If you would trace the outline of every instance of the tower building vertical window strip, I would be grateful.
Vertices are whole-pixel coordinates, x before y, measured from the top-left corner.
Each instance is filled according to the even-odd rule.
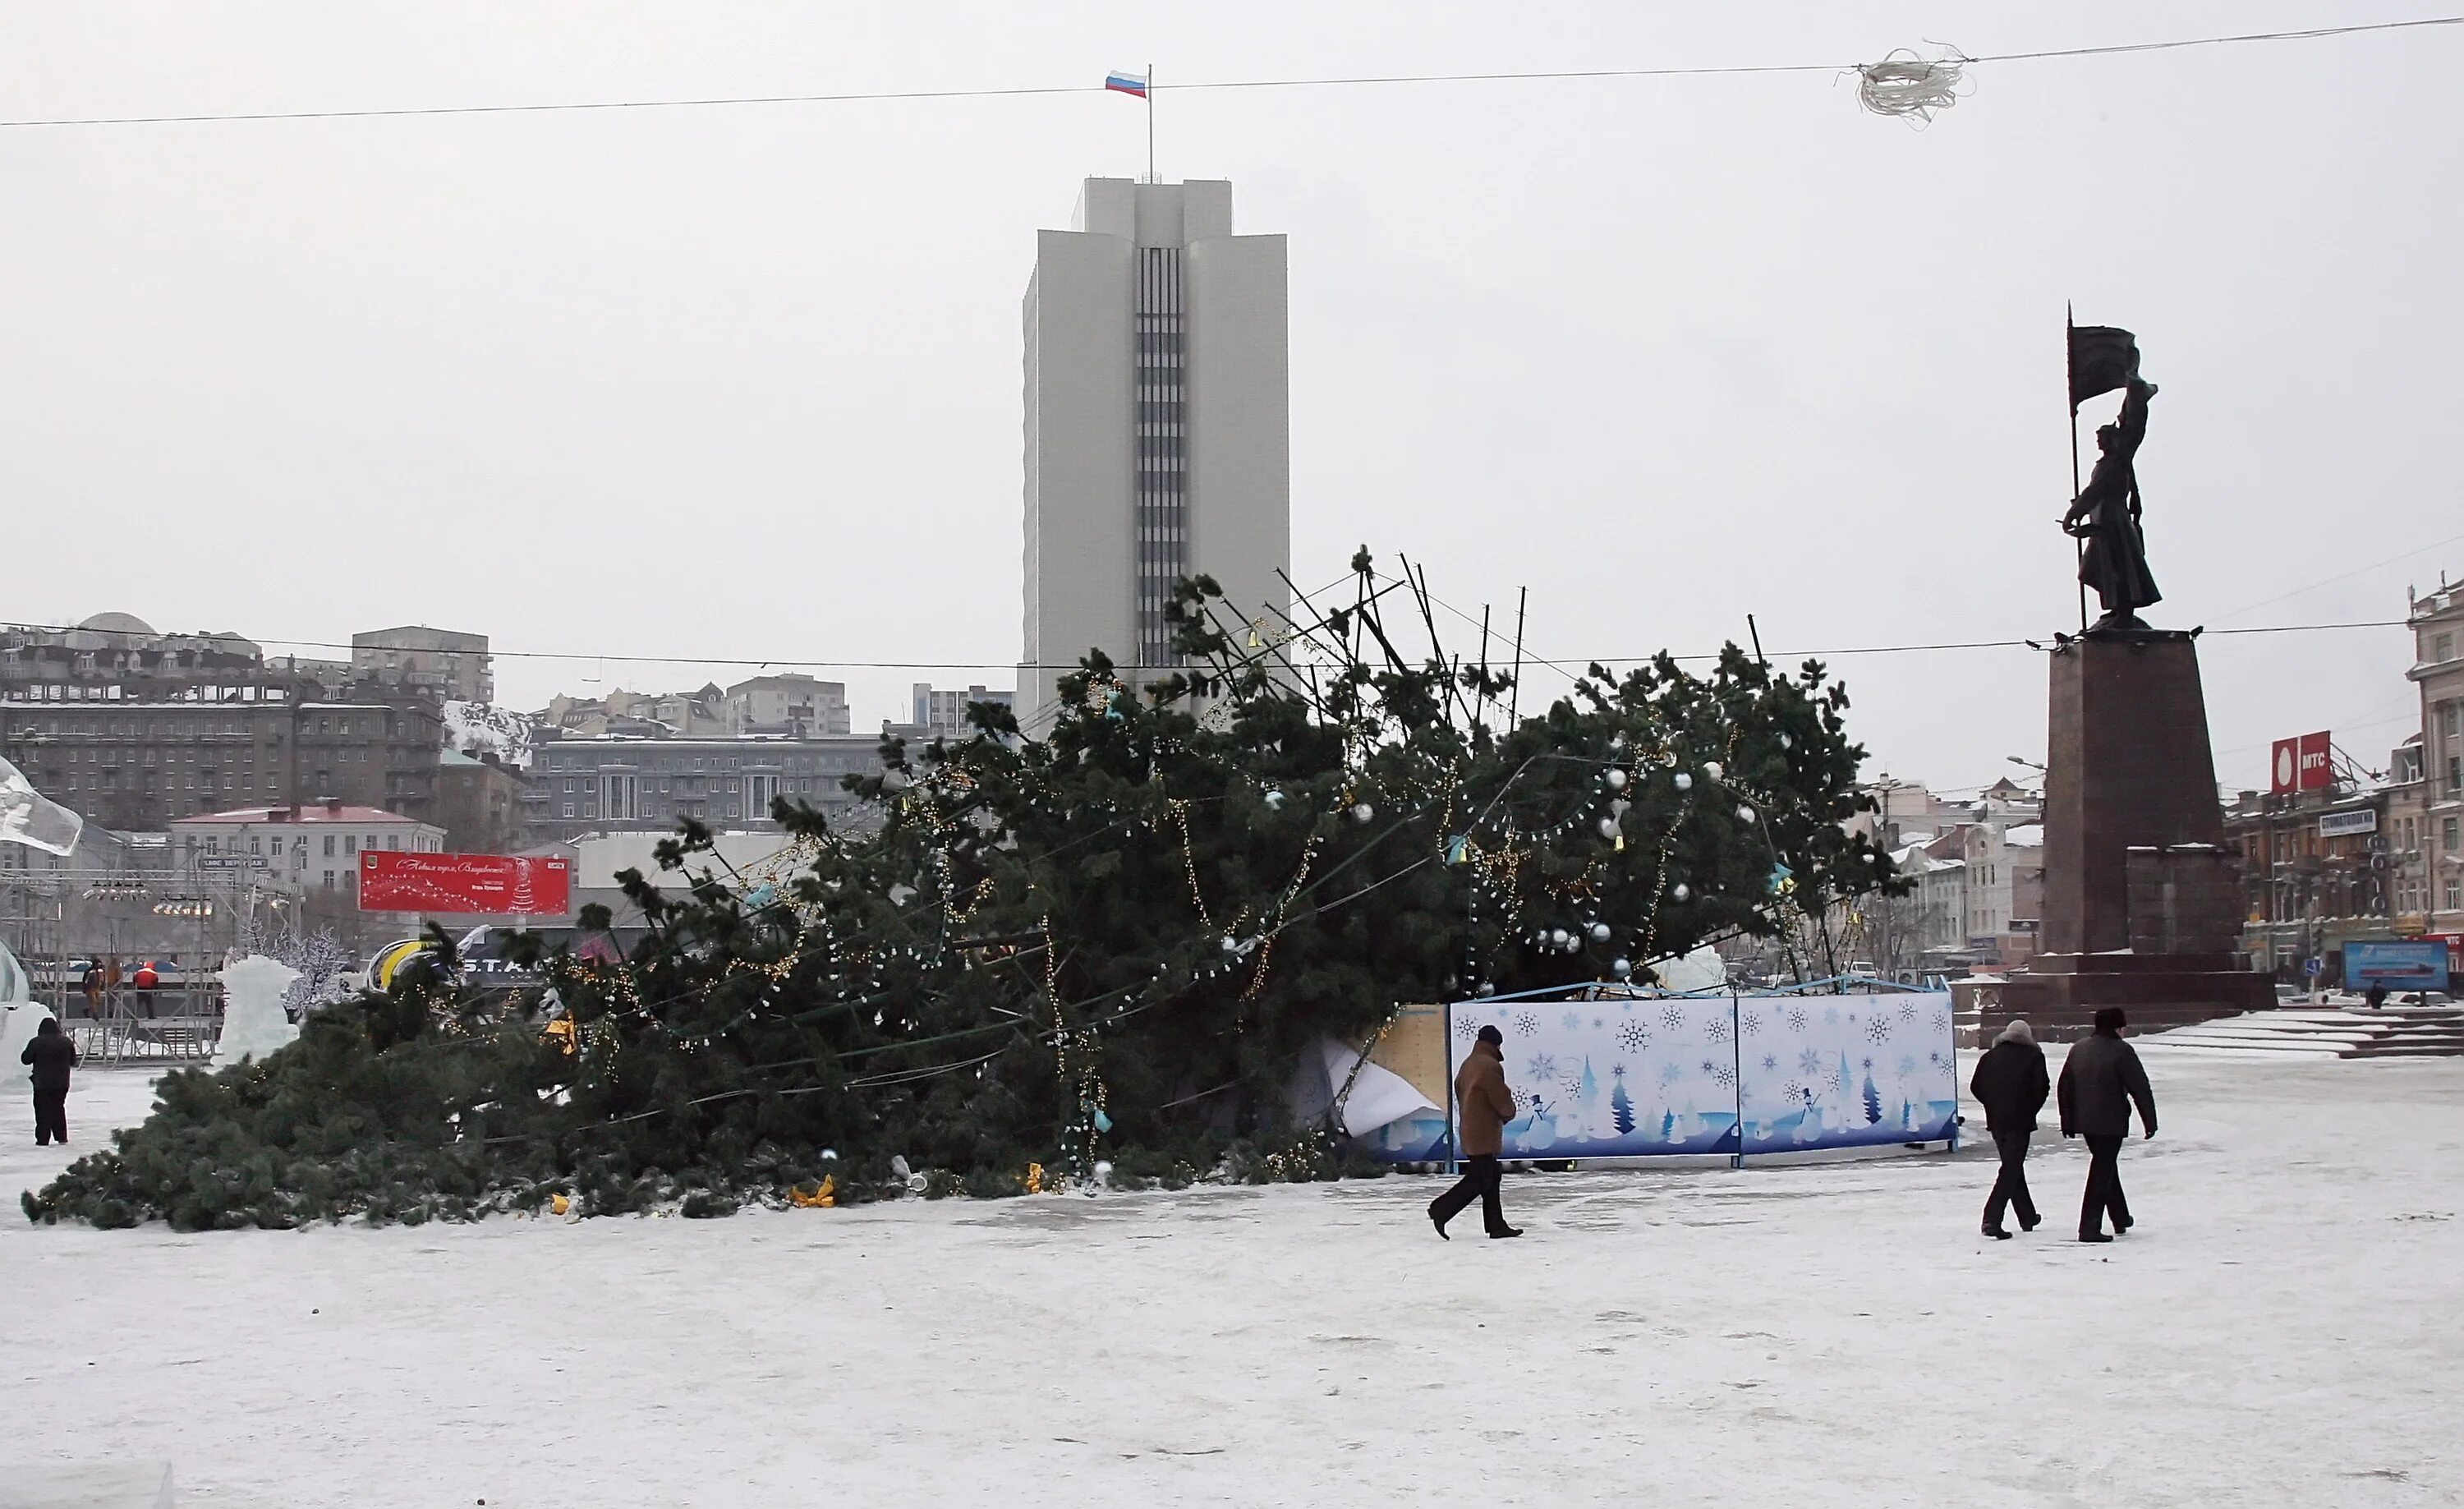
[[[1136,322],[1136,617],[1139,663],[1146,666],[1177,665],[1163,610],[1173,589],[1188,570],[1186,380],[1182,252],[1169,248],[1141,248],[1139,255]]]

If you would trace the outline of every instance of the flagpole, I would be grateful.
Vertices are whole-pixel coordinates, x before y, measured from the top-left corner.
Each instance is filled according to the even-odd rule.
[[[2074,535],[2078,583],[2078,593],[2080,629],[2083,633],[2089,624],[2085,599],[2086,585],[2083,578],[2084,559],[2084,540]],[[2070,450],[2074,501],[2080,491],[2077,410],[2077,402],[2074,398],[2070,404]],[[2065,348],[2066,391],[2069,387],[2068,375],[2073,363],[2071,331],[2076,327],[2072,305],[2066,301],[2065,322],[2066,328]]]
[[[1154,102],[1154,95],[1155,86],[1154,65],[1150,62],[1147,74],[1145,96],[1149,155],[1148,182],[1153,183],[1159,182],[1155,168]]]

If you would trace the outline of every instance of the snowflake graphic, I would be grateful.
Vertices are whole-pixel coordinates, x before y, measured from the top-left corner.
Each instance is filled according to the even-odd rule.
[[[1621,1062],[1613,1066],[1612,1075],[1613,1078],[1621,1080],[1625,1076],[1626,1068]]]
[[[1943,1062],[1943,1056],[1939,1049],[1928,1053],[1928,1061],[1938,1068]]]
[[[1826,1026],[1837,1026],[1840,1020],[1840,1012],[1837,1007],[1826,1008],[1823,1016],[1823,1020]]]
[[[1731,1064],[1706,1062],[1705,1066],[1705,1072],[1715,1082],[1725,1087],[1733,1086],[1735,1079],[1735,1070]]]
[[[1605,1026],[1605,1018],[1598,1016],[1595,1016],[1592,1021],[1592,1028],[1595,1031],[1603,1030]]]
[[[1617,1034],[1617,1043],[1630,1053],[1640,1053],[1648,1046],[1650,1039],[1650,1030],[1642,1021],[1628,1021],[1621,1024]]]
[[[1685,1016],[1682,1008],[1672,1004],[1663,1008],[1661,1013],[1662,1026],[1671,1031],[1680,1030],[1684,1024]]]
[[[1764,1020],[1758,1012],[1748,1011],[1741,1016],[1740,1023],[1743,1032],[1747,1035],[1758,1035],[1763,1030]]]
[[[1681,1081],[1684,1076],[1685,1071],[1679,1065],[1672,1062],[1663,1065],[1660,1075],[1660,1079],[1663,1085],[1673,1085]]]
[[[1558,1066],[1554,1056],[1545,1054],[1536,1054],[1527,1062],[1526,1077],[1532,1082],[1544,1084],[1555,1080],[1558,1076]]]
[[[1885,1017],[1876,1016],[1864,1023],[1864,1034],[1870,1042],[1879,1044],[1888,1041],[1894,1032],[1891,1024]]]
[[[1579,1030],[1581,1023],[1581,1018],[1578,1012],[1568,1010],[1561,1016],[1561,1028],[1570,1032]]]
[[[1802,1080],[1791,1079],[1784,1084],[1783,1091],[1785,1098],[1792,1102],[1803,1101],[1808,1090],[1807,1086]]]
[[[1869,1055],[1860,1059],[1860,1066],[1866,1073],[1870,1074],[1876,1065],[1874,1059]]]
[[[1469,1041],[1475,1038],[1480,1029],[1480,1025],[1467,1017],[1458,1018],[1454,1024],[1454,1034],[1462,1040]]]
[[[1814,1076],[1820,1073],[1823,1066],[1822,1055],[1815,1050],[1810,1048],[1800,1051],[1797,1059],[1798,1073],[1808,1076]]]
[[[1707,1038],[1714,1043],[1727,1043],[1733,1034],[1729,1019],[1713,1017],[1706,1025],[1705,1030]]]
[[[1903,1078],[1913,1076],[1916,1069],[1916,1061],[1912,1055],[1903,1055],[1898,1060],[1897,1073]]]
[[[1518,1034],[1528,1036],[1537,1033],[1538,1026],[1536,1013],[1527,1010],[1516,1013],[1514,1020],[1514,1028]]]
[[[1777,1055],[1766,1054],[1760,1060],[1760,1067],[1767,1073],[1776,1072],[1778,1065]]]
[[[1807,1030],[1810,1018],[1805,1009],[1800,1006],[1792,1006],[1786,1013],[1787,1024],[1792,1032],[1801,1033]]]
[[[1903,1022],[1913,1022],[1917,1016],[1917,1009],[1913,1003],[1903,1003],[1899,1007],[1898,1017]]]

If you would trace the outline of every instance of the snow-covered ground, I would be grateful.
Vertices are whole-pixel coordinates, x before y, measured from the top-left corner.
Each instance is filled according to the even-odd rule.
[[[1523,1241],[1435,1240],[1419,1211],[1433,1180],[748,1214],[726,1220],[491,1221],[471,1227],[186,1235],[0,1224],[0,1464],[156,1457],[176,1463],[184,1503],[271,1506],[1311,1503],[2351,1506],[2456,1503],[2464,1489],[2453,1428],[2464,1349],[2464,1060],[2284,1062],[2154,1051],[2162,1133],[2124,1155],[2137,1232],[2103,1248],[2072,1242],[2083,1155],[2041,1132],[2035,1172],[2048,1225],[2005,1244],[1976,1234],[1992,1164],[1984,1152],[1815,1167],[1514,1176],[1506,1191]],[[80,1140],[145,1109],[142,1077],[87,1073],[70,1108]],[[0,1186],[11,1194],[63,1161],[33,1148],[11,1105]]]

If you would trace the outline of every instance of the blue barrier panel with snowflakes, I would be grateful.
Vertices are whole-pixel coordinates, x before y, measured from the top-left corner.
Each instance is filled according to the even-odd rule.
[[[1825,996],[1744,996],[1737,1001],[1739,1101],[1744,1154],[1946,1141],[1952,1139],[1958,1108],[1951,997],[1946,992]]]
[[[1458,1070],[1482,1026],[1495,1025],[1503,1032],[1506,1076],[1520,1114],[1505,1128],[1502,1156],[1510,1159],[1571,1159],[1739,1152],[1735,1018],[1733,1000],[1724,997],[1572,1001],[1469,1001],[1450,1007],[1448,1075]]]

